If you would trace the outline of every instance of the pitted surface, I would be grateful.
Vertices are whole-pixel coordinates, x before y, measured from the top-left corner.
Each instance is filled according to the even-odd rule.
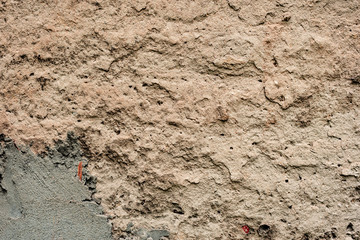
[[[169,231],[171,239],[332,239],[356,239],[360,232],[359,157],[360,128],[359,117],[360,13],[358,0],[294,1],[206,0],[192,1],[143,0],[109,1],[5,1],[0,6],[0,129],[20,144],[30,145],[34,152],[41,153],[56,140],[64,139],[68,131],[73,131],[80,137],[83,149],[90,160],[88,169],[98,180],[96,196],[112,220],[114,237],[126,236],[130,221],[138,229]],[[248,235],[241,229],[245,225],[250,226]]]

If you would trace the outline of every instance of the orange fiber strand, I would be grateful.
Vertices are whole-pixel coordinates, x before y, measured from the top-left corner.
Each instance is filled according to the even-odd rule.
[[[80,162],[78,166],[78,171],[77,175],[79,178],[81,182],[82,179],[82,162]]]

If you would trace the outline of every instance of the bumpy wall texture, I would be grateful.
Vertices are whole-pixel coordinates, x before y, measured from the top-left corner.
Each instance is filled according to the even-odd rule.
[[[151,235],[155,239],[347,239],[360,239],[360,66],[360,0],[177,0],[40,0],[1,0],[0,5],[0,131],[14,140],[18,145],[29,146],[34,153],[46,155],[58,140],[64,140],[69,131],[75,133],[89,162],[88,171],[98,179],[96,196],[113,225],[114,239],[144,239]],[[246,234],[242,228],[245,224],[251,230]]]

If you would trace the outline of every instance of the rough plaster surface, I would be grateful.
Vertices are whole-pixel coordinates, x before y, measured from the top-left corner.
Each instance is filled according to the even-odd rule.
[[[360,5],[358,0],[301,0],[297,1],[243,0],[191,0],[57,1],[20,1],[2,0],[0,7],[0,129],[18,143],[30,146],[34,152],[41,153],[56,140],[64,138],[69,130],[76,133],[89,160],[89,171],[98,178],[96,195],[113,224],[114,238],[127,238],[135,232],[128,227],[169,231],[172,239],[359,239],[360,223],[360,124],[359,120],[360,80]],[[246,235],[241,228],[248,225],[251,231]]]
[[[82,184],[76,177],[76,166],[82,159],[74,144],[63,144],[58,146],[58,151],[50,150],[48,157],[39,157],[24,148],[20,148],[9,139],[0,134],[0,239],[9,240],[50,239],[54,240],[71,239],[88,240],[111,239],[111,226],[108,222],[99,205],[92,200],[91,191],[85,186],[94,187],[94,178],[85,173]],[[62,151],[64,146],[68,147],[66,151]]]

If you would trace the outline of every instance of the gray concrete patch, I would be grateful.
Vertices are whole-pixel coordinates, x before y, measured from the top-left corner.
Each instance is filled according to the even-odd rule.
[[[86,167],[86,161],[82,157],[73,135],[69,134],[67,142],[58,142],[56,151],[49,149],[47,156],[36,156],[29,150],[16,145],[8,138],[0,135],[0,239],[82,239],[87,240],[112,239],[111,232],[111,226],[106,217],[102,213],[101,207],[92,199],[92,195],[95,190],[95,179],[84,172],[82,183],[76,176],[78,161],[83,161]]]
[[[118,240],[166,240],[170,238],[170,232],[166,230],[162,230],[158,229],[149,230],[141,228],[136,228],[132,222],[128,223],[127,228],[123,234],[122,234]]]

